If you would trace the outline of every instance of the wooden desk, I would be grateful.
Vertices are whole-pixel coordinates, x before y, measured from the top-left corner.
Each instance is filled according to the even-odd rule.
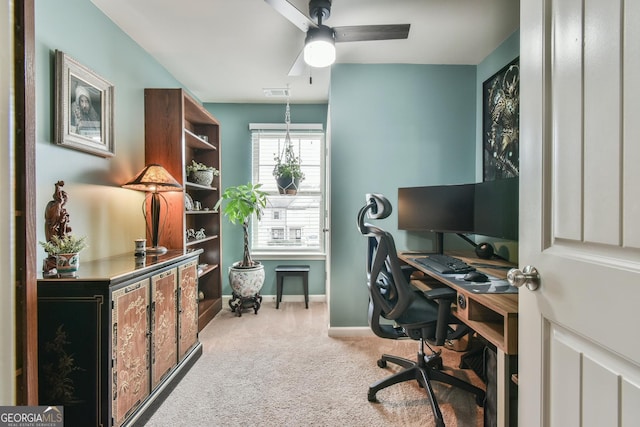
[[[518,294],[483,294],[475,293],[461,286],[448,275],[444,275],[429,269],[412,260],[427,255],[413,252],[398,253],[401,260],[417,269],[419,273],[413,276],[412,285],[421,290],[429,290],[437,287],[448,286],[457,292],[457,304],[451,308],[454,315],[497,348],[497,373],[496,377],[497,390],[498,426],[515,426],[517,422],[517,386],[511,379],[517,371],[518,333]],[[497,260],[482,260],[466,252],[447,252],[448,255],[461,259],[481,272],[491,276],[504,279],[508,270],[504,267],[516,267],[508,262]],[[490,268],[493,264],[498,268]]]
[[[513,355],[517,354],[518,342],[518,294],[478,294],[464,288],[451,279],[451,275],[443,275],[429,269],[412,260],[425,255],[413,253],[402,253],[399,257],[405,262],[419,270],[424,276],[411,281],[418,289],[427,290],[443,285],[449,286],[457,292],[457,305],[452,308],[454,315],[506,354]],[[504,268],[489,268],[484,266],[493,265],[500,267],[516,267],[504,261],[494,260],[482,260],[463,253],[454,253],[448,252],[447,255],[454,256],[471,265],[479,263],[483,267],[475,267],[480,271],[488,275],[504,279],[508,270]]]

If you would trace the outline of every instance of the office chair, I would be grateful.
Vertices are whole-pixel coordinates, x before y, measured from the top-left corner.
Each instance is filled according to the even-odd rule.
[[[367,283],[370,299],[368,318],[371,329],[378,336],[389,339],[409,338],[420,342],[416,361],[385,354],[376,363],[383,369],[389,361],[404,368],[393,375],[370,385],[368,393],[368,400],[375,403],[377,391],[398,383],[413,380],[417,380],[427,393],[437,426],[444,426],[443,418],[430,381],[439,381],[462,389],[474,394],[478,405],[482,406],[485,396],[485,391],[462,380],[442,372],[443,365],[440,353],[433,350],[427,342],[430,341],[439,346],[443,345],[446,339],[455,339],[470,331],[462,325],[454,329],[449,326],[455,322],[450,309],[452,301],[457,297],[455,291],[448,288],[441,288],[426,292],[419,291],[410,285],[410,276],[414,270],[409,266],[401,265],[392,235],[380,228],[364,222],[366,216],[372,219],[383,219],[388,217],[392,210],[390,203],[385,197],[379,194],[367,194],[367,204],[358,211],[357,223],[360,233],[368,237],[367,270]],[[381,324],[381,318],[392,320],[395,324]],[[425,345],[429,348],[431,354],[425,354]]]

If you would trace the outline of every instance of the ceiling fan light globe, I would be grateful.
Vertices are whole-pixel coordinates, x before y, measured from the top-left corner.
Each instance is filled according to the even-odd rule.
[[[335,46],[330,42],[323,40],[315,40],[305,45],[304,52],[304,59],[307,64],[312,67],[320,68],[329,66],[335,62],[336,56]]]
[[[329,66],[335,62],[336,55],[335,48],[335,40],[334,31],[330,28],[324,25],[320,25],[316,28],[310,28],[307,33],[305,40],[304,55],[303,55],[305,63],[312,67],[320,68]]]

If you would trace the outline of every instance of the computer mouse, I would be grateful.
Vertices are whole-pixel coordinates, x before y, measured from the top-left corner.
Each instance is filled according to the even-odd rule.
[[[464,276],[464,280],[466,281],[481,282],[485,282],[489,281],[489,280],[488,276],[478,271],[471,271]]]

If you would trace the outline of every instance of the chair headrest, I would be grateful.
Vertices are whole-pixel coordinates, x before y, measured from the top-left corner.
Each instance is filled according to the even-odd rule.
[[[366,195],[366,204],[359,210],[357,218],[357,225],[360,233],[366,236],[370,234],[372,230],[378,228],[364,222],[365,216],[372,219],[382,219],[386,218],[391,214],[392,210],[391,204],[382,194],[371,193]]]
[[[368,210],[367,214],[368,218],[375,219],[383,219],[388,217],[392,212],[392,207],[389,201],[386,197],[381,194],[375,193],[366,194],[366,199],[367,203],[373,206]]]

